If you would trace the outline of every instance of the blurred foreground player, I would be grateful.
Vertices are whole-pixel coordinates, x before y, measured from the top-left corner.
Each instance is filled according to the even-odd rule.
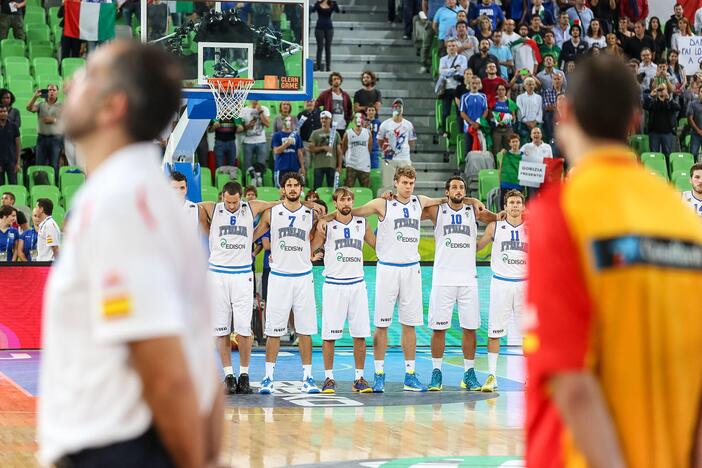
[[[92,54],[85,69],[77,73],[69,87],[65,107],[66,135],[75,142],[89,178],[76,197],[62,255],[50,275],[45,298],[39,410],[39,441],[41,462],[62,467],[201,467],[217,463],[223,411],[211,342],[211,326],[204,253],[196,234],[191,228],[159,165],[159,150],[151,142],[165,128],[180,102],[180,72],[174,61],[162,51],[138,42],[115,42],[104,46]]]
[[[557,137],[574,170],[565,185],[547,188],[530,209],[526,330],[524,342],[528,373],[527,400],[527,467],[652,467],[663,468],[701,466],[700,415],[702,400],[702,317],[696,295],[702,288],[702,227],[693,212],[683,205],[673,188],[641,167],[625,144],[629,130],[638,120],[639,88],[625,65],[613,57],[601,56],[581,62],[569,81],[567,98],[562,102]]]

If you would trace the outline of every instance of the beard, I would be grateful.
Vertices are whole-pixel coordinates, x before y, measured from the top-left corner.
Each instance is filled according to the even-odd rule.
[[[460,196],[462,197],[450,197],[450,201],[455,204],[460,204],[463,202],[463,198],[465,197]]]
[[[299,200],[300,196],[300,194],[290,194],[286,193],[285,196],[286,199],[291,202],[295,202]]]
[[[351,214],[352,208],[348,207],[346,207],[344,208],[339,209],[339,212],[344,216]]]

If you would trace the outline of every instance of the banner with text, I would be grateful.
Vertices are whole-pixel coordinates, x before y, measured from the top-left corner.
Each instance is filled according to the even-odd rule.
[[[679,58],[679,62],[685,69],[687,74],[691,75],[698,71],[700,62],[702,58],[702,36],[678,36],[678,46],[680,49]]]
[[[544,181],[546,172],[546,165],[542,163],[526,161],[522,160],[519,165],[518,179],[520,184],[527,187],[540,187]]]

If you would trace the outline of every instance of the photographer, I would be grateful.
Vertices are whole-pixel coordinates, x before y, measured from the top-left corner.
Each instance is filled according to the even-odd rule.
[[[243,141],[244,155],[244,167],[247,171],[256,162],[266,167],[269,154],[269,150],[266,144],[266,137],[264,127],[270,127],[270,111],[266,106],[262,106],[257,100],[250,100],[248,106],[243,108],[241,114],[241,118],[244,124],[245,136]]]
[[[674,100],[672,100],[668,87],[664,84],[658,84],[644,99],[644,109],[649,112],[648,123],[648,130],[650,146],[651,151],[663,153],[667,156],[672,151],[673,139],[675,131],[676,117],[679,110],[679,104]]]
[[[440,59],[439,72],[439,77],[436,84],[436,93],[443,101],[440,132],[446,137],[446,120],[451,111],[452,103],[455,97],[455,93],[464,72],[467,67],[467,60],[465,56],[458,53],[458,46],[455,39],[450,39],[446,41],[447,54]]]
[[[54,169],[57,176],[59,171],[59,159],[63,142],[63,127],[61,119],[62,104],[57,101],[58,95],[58,86],[54,84],[49,84],[46,89],[38,89],[32,97],[26,108],[29,112],[38,113],[38,135],[36,149],[36,163],[40,165],[51,165]],[[39,103],[35,103],[40,96],[44,100]]]

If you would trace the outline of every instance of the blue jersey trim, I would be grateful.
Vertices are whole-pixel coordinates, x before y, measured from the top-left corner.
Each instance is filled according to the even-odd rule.
[[[228,266],[218,265],[210,263],[208,263],[209,267],[211,268],[215,268],[231,270],[240,269],[251,269],[251,265],[233,266]]]
[[[341,282],[325,281],[325,284],[338,285],[351,285],[361,283],[365,281],[363,278],[359,279],[359,280],[351,282]]]
[[[498,280],[510,282],[522,282],[526,280],[525,278],[508,278],[502,277],[495,275],[493,275],[493,278]]]
[[[379,261],[378,260],[377,264],[388,266],[397,267],[405,267],[414,266],[419,264],[419,262],[405,263],[391,263]]]
[[[283,273],[272,271],[271,270],[270,274],[278,276],[287,277],[300,277],[308,275],[312,273],[312,269],[308,271],[303,273]]]
[[[207,269],[212,272],[226,274],[234,275],[235,274],[241,274],[252,273],[252,268],[251,270],[250,266],[248,270],[235,271],[227,270],[220,270],[212,268]]]

